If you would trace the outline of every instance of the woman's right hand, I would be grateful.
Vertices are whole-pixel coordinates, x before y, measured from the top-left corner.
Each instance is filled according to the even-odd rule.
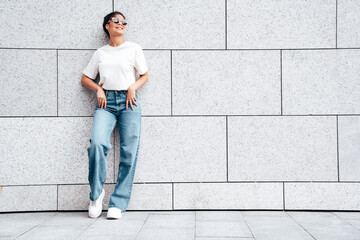
[[[106,104],[107,104],[106,100],[106,96],[104,91],[102,87],[99,87],[97,91],[97,95],[98,105],[100,108],[104,108],[102,107],[106,108]],[[102,86],[102,85],[103,84],[99,85]]]

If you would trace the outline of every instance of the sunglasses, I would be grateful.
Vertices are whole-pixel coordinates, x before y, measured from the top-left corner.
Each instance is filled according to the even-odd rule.
[[[120,22],[121,22],[121,24],[125,26],[126,24],[127,26],[127,21],[125,20],[120,21],[118,18],[113,17],[112,19],[111,17],[111,21],[117,24]],[[110,21],[109,19],[108,24]]]

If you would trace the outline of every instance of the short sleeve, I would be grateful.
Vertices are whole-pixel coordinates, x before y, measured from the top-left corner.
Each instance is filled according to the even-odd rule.
[[[83,75],[84,74],[88,77],[92,79],[95,79],[97,75],[99,70],[98,69],[98,65],[99,61],[97,53],[97,51],[96,50],[93,54],[91,59],[90,60],[90,61],[86,67],[83,71]]]
[[[140,75],[144,74],[148,71],[148,67],[147,66],[145,57],[143,51],[143,50],[139,44],[136,48],[135,59],[135,67],[137,71]]]

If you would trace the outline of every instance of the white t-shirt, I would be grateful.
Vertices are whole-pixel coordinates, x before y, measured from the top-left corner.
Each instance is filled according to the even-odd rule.
[[[86,76],[94,80],[99,72],[100,74],[100,80],[98,84],[105,83],[101,86],[107,90],[127,90],[129,86],[136,81],[136,70],[141,75],[146,73],[148,69],[143,51],[140,45],[136,43],[128,41],[126,41],[117,47],[113,47],[108,44],[97,49],[94,53],[90,61],[83,72]]]

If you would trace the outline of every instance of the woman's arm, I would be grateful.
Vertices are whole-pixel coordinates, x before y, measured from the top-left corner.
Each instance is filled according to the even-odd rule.
[[[144,73],[146,74],[140,75],[140,76],[137,81],[129,86],[129,89],[133,90],[134,91],[135,91],[141,87],[147,82],[149,78],[148,76],[148,72]]]
[[[93,80],[88,77],[84,74],[83,73],[81,80],[81,84],[88,88],[89,89],[96,91],[97,91],[101,88],[102,90],[102,87],[94,82]]]
[[[106,108],[106,98],[105,93],[102,87],[100,87],[104,84],[99,85],[89,78],[84,74],[83,73],[81,80],[81,84],[85,86],[87,88],[96,91],[97,93],[98,104],[100,108]]]
[[[126,109],[128,109],[128,103],[133,111],[133,108],[132,104],[135,104],[137,107],[135,95],[135,91],[141,87],[147,82],[149,77],[148,76],[148,72],[144,73],[146,74],[140,75],[140,77],[134,83],[130,85],[127,92]]]

